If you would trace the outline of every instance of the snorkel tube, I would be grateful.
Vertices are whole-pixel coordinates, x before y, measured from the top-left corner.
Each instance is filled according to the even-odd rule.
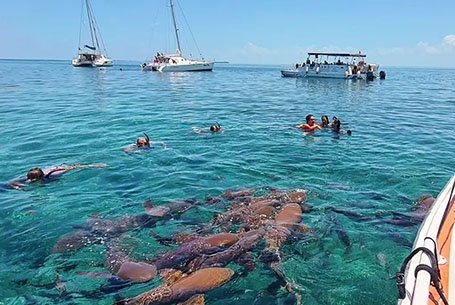
[[[146,142],[148,147],[150,147],[150,139],[148,135],[144,132],[145,133],[143,133],[145,137],[147,142]]]

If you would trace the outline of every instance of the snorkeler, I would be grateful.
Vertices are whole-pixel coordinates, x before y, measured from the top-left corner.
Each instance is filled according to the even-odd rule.
[[[145,137],[139,137],[136,141],[136,147],[139,148],[149,148],[150,146],[150,140],[149,136],[145,133],[144,134]]]
[[[213,132],[220,132],[222,129],[219,123],[217,122],[216,121],[215,125],[210,126],[210,131]]]
[[[218,133],[223,131],[223,129],[218,122],[215,122],[215,124],[210,126],[211,127],[205,128],[197,128],[193,127],[193,131],[198,134],[201,134],[206,132],[209,131],[213,133]]]
[[[305,124],[301,124],[296,126],[298,128],[300,128],[307,132],[311,132],[321,128],[321,126],[315,123],[315,118],[312,114],[308,114],[306,117],[306,122]]]
[[[52,181],[58,178],[63,174],[69,171],[77,169],[90,168],[104,168],[108,166],[105,164],[77,164],[75,165],[63,165],[45,169],[43,170],[38,167],[33,168],[29,170],[25,178],[21,178],[8,183],[8,188],[13,188],[19,190],[23,190],[26,184],[39,182],[43,183],[47,183]]]
[[[149,149],[154,144],[160,144],[165,148],[167,147],[165,143],[163,142],[151,142],[149,136],[145,133],[144,132],[144,137],[141,137],[137,138],[136,142],[132,144],[131,144],[124,148],[124,152],[128,152],[127,153],[139,150]]]

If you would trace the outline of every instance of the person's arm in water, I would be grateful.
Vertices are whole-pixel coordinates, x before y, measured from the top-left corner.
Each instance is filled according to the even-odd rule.
[[[50,177],[54,177],[59,176],[69,171],[77,169],[92,168],[105,168],[108,166],[105,164],[100,163],[98,164],[85,164],[67,165],[63,165],[43,170],[45,177],[49,178]]]
[[[321,129],[320,125],[316,124],[315,124],[311,126],[310,125],[305,123],[306,124],[302,124],[295,126],[298,128],[300,128],[304,130],[305,131],[309,132],[313,131],[317,129]]]
[[[161,141],[157,141],[159,142],[151,142],[152,145],[157,144],[163,145],[162,146],[164,149],[167,148],[167,144]]]
[[[7,185],[10,189],[11,188],[18,190],[24,190],[25,185],[22,183],[25,182],[25,179],[19,179],[8,183]]]

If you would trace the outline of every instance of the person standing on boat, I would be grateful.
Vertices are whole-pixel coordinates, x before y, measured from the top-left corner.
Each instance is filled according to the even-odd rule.
[[[321,129],[321,126],[315,123],[315,119],[314,115],[310,114],[309,113],[306,117],[306,123],[295,126],[298,128],[300,128],[307,132],[312,132],[318,129]]]

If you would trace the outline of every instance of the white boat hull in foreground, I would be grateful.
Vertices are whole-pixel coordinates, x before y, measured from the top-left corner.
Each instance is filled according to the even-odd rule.
[[[397,285],[399,289],[399,295],[398,305],[424,305],[455,304],[455,198],[454,194],[455,180],[454,175],[438,196],[427,216],[421,225],[413,246],[413,250],[409,256],[405,259],[401,269],[397,274]]]

